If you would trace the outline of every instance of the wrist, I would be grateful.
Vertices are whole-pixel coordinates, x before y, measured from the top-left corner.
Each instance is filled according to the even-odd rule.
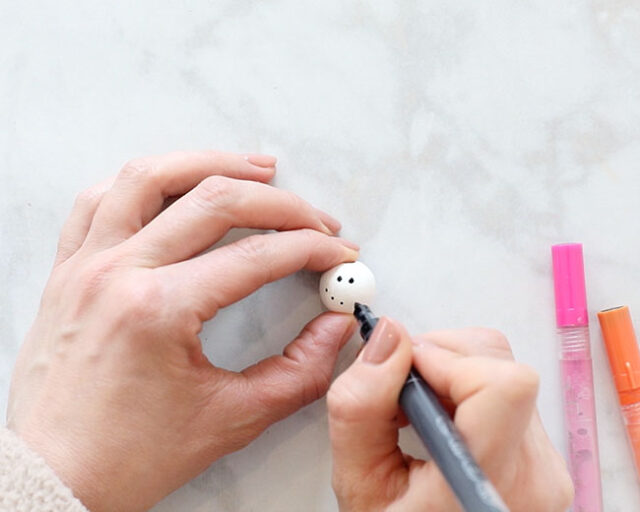
[[[42,459],[64,485],[72,492],[73,496],[92,512],[99,512],[105,510],[101,492],[99,486],[105,481],[93,472],[87,461],[72,444],[56,438],[44,429],[23,429],[14,432],[30,450]],[[84,454],[86,458],[89,454]]]

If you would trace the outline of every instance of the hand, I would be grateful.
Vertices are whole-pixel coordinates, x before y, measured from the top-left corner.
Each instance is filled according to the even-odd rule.
[[[142,511],[199,473],[220,457],[246,445],[270,425],[323,395],[327,390],[338,351],[353,332],[354,320],[347,315],[324,313],[310,322],[280,356],[270,357],[238,373],[215,367],[204,357],[199,335],[203,322],[213,317],[218,310],[250,294],[264,284],[304,268],[318,272],[358,257],[355,245],[333,236],[340,224],[292,194],[266,185],[276,170],[274,157],[205,152],[172,154],[130,162],[113,180],[80,195],[62,231],[54,269],[43,295],[40,310],[22,348],[13,374],[8,413],[9,426],[46,460],[81,501],[92,511]],[[203,254],[232,227],[274,229],[278,232],[251,236]],[[166,198],[183,195],[164,210]]]
[[[389,318],[382,318],[378,324],[370,340],[352,366],[333,383],[328,395],[330,430],[334,461],[333,484],[342,512],[389,510],[406,512],[419,511],[452,511],[461,509],[442,475],[432,461],[416,460],[402,453],[398,446],[398,429],[406,423],[398,408],[398,397],[412,363],[432,387],[453,415],[455,423],[471,452],[512,511],[565,511],[572,501],[573,487],[563,459],[551,445],[535,408],[539,377],[532,369],[514,361],[508,342],[499,332],[482,329],[465,329],[434,332],[411,339],[403,328]]]

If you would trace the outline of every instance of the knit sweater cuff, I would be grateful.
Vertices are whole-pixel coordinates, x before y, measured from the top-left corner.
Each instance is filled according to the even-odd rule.
[[[13,432],[5,428],[0,428],[0,510],[8,510],[20,512],[89,512],[73,495],[71,490],[63,484],[53,471],[39,455],[34,452]]]

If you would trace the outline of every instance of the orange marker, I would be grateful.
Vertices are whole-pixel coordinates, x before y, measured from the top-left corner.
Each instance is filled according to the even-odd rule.
[[[629,311],[626,305],[600,311],[598,316],[615,384],[629,439],[633,452],[637,475],[640,477],[640,354]]]

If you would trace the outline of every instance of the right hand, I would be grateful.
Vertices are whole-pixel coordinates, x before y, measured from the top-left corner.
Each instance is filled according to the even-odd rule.
[[[432,332],[412,339],[400,325],[387,318],[382,318],[368,343],[351,367],[334,382],[328,394],[330,430],[334,461],[333,484],[342,512],[389,510],[405,511],[448,511],[461,510],[453,494],[433,461],[417,460],[403,453],[398,446],[398,430],[404,423],[398,404],[399,394],[412,364],[421,373],[453,415],[454,421],[472,454],[512,511],[540,512],[565,511],[573,500],[573,488],[564,460],[554,448],[544,430],[535,407],[539,376],[529,367],[515,362],[507,340],[498,332],[485,329],[464,329]]]

